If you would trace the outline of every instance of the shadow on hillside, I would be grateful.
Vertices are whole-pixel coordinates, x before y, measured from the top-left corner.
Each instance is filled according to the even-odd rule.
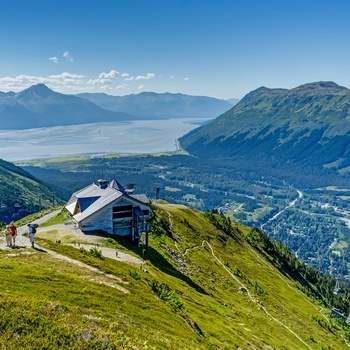
[[[15,245],[10,247],[12,248],[10,249],[25,249],[28,247],[19,245]]]
[[[39,246],[35,246],[34,248],[33,246],[33,249],[39,252],[47,253],[47,251],[43,249],[38,247]]]
[[[274,262],[270,260],[270,261],[281,274],[288,279],[298,283],[303,287],[305,287],[309,289],[314,290],[314,289],[313,285],[302,276],[300,272],[296,271],[293,271],[289,266],[285,265],[281,266],[277,266]]]
[[[142,248],[139,247],[131,242],[131,240],[127,238],[113,236],[109,236],[118,242],[121,245],[129,250],[133,251],[136,254],[142,259],[150,261],[150,263],[161,271],[167,274],[182,280],[183,281],[200,293],[208,295],[208,293],[200,286],[193,281],[187,276],[178,270],[163,257],[155,248],[149,247],[148,250],[143,253]]]
[[[155,249],[151,247],[148,248],[148,251],[143,253],[143,249],[137,246],[137,244],[132,242],[130,237],[125,237],[114,235],[109,234],[103,231],[95,231],[91,232],[83,232],[87,236],[99,236],[102,238],[110,238],[117,242],[125,248],[133,252],[142,260],[148,260],[150,263],[161,271],[167,274],[182,280],[183,281],[200,293],[208,295],[208,293],[200,286],[193,281],[187,276],[177,269],[171,264]]]
[[[103,238],[111,238],[115,239],[116,237],[116,235],[112,235],[107,233],[103,231],[94,231],[88,232],[90,231],[85,232],[81,231],[85,236],[97,236]]]

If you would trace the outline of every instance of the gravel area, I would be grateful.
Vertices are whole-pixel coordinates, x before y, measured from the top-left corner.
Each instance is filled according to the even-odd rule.
[[[68,244],[77,248],[83,247],[88,250],[93,247],[97,247],[101,251],[103,256],[119,261],[140,265],[144,262],[140,259],[127,253],[111,248],[101,246],[101,241],[106,237],[96,234],[85,234],[71,223],[55,225],[47,227],[40,227],[41,224],[47,221],[51,218],[57,215],[60,211],[58,210],[32,222],[39,225],[37,230],[37,234],[39,237],[41,232],[43,234],[47,231],[54,229],[57,231],[56,239],[60,239],[66,235],[72,236],[73,235],[77,237],[77,241],[84,242],[79,244]],[[22,235],[27,232],[27,226],[22,226],[17,228],[18,235],[16,241],[16,248],[20,249],[23,248],[31,247],[28,237]],[[0,237],[0,246],[2,246],[6,249],[14,249],[6,246],[5,238],[3,234]],[[36,243],[36,247],[40,248]]]

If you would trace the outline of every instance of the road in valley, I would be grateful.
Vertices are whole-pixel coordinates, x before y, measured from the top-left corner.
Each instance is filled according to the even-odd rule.
[[[297,193],[298,193],[298,197],[296,198],[292,201],[284,208],[273,216],[260,226],[260,227],[263,231],[265,225],[272,221],[273,221],[279,216],[286,210],[289,208],[294,207],[298,200],[299,200],[303,197],[303,193],[299,190],[296,189]]]

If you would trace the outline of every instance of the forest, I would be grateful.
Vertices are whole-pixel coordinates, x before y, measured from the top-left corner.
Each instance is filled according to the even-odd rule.
[[[295,255],[309,265],[327,274],[339,276],[346,280],[349,274],[350,261],[348,251],[350,239],[350,231],[346,223],[349,206],[350,190],[347,177],[334,173],[330,169],[296,168],[293,172],[290,168],[274,167],[261,169],[260,164],[241,160],[205,160],[186,155],[132,156],[109,155],[105,156],[84,157],[35,161],[19,164],[29,173],[54,187],[63,199],[67,200],[73,192],[88,185],[102,177],[110,180],[115,178],[125,186],[130,183],[134,184],[137,193],[146,193],[150,199],[155,199],[158,188],[160,197],[172,203],[180,203],[203,211],[215,209],[229,217],[251,227],[256,227],[261,229],[274,239],[287,245]]]

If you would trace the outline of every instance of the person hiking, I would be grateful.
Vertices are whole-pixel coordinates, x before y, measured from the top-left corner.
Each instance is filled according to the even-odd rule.
[[[28,233],[30,241],[32,248],[34,248],[34,243],[35,241],[34,236],[36,231],[32,224],[29,224],[27,225],[28,229]]]
[[[12,235],[11,231],[9,227],[9,225],[7,225],[5,231],[4,231],[6,239],[6,246],[11,247],[12,241]]]
[[[15,247],[15,242],[17,235],[17,229],[15,225],[14,226],[14,222],[11,222],[9,226],[10,232],[11,230],[12,242],[12,246]]]

